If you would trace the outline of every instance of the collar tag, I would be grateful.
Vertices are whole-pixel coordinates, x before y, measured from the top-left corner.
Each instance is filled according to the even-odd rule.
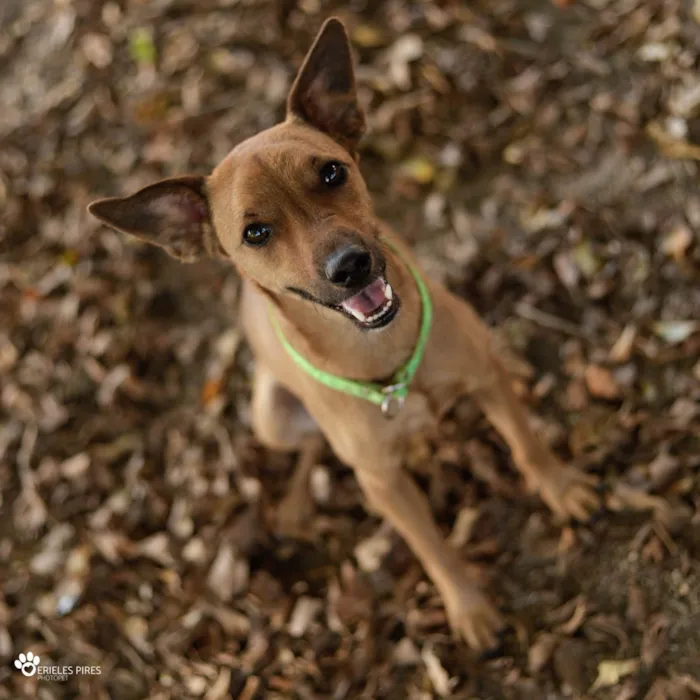
[[[404,382],[398,384],[390,385],[383,388],[382,391],[385,395],[385,397],[381,404],[381,411],[385,418],[392,419],[398,415],[405,402],[405,394],[406,386]]]

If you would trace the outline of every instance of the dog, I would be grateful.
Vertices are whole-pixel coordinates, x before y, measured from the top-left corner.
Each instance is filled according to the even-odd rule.
[[[324,23],[290,90],[285,121],[238,144],[209,176],[187,176],[162,180],[126,197],[97,200],[89,205],[89,212],[107,225],[162,248],[185,263],[209,256],[231,262],[242,278],[240,321],[256,360],[252,385],[251,425],[258,440],[272,450],[296,451],[321,432],[339,460],[352,467],[369,506],[390,522],[410,546],[441,595],[451,629],[474,650],[483,651],[496,647],[504,622],[495,607],[466,573],[458,553],[447,544],[432,517],[427,499],[402,465],[409,436],[432,429],[459,397],[469,394],[509,445],[513,461],[531,491],[537,492],[557,516],[586,520],[600,507],[595,478],[563,464],[535,433],[497,353],[488,329],[468,304],[425,276],[407,244],[374,214],[372,201],[358,167],[358,149],[366,121],[358,99],[350,44],[342,22],[333,17]]]

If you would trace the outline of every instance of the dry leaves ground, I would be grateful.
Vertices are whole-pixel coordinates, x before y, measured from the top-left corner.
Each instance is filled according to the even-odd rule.
[[[700,695],[700,191],[700,5],[678,0],[354,2],[223,0],[5,0],[0,6],[0,508],[0,698],[431,698],[582,698],[690,700]],[[281,536],[275,515],[291,481],[294,458],[266,453],[250,437],[247,406],[251,358],[235,326],[236,276],[213,263],[184,267],[96,225],[84,212],[91,198],[131,190],[161,176],[210,169],[235,142],[279,120],[290,79],[321,20],[336,11],[348,21],[360,62],[359,77],[371,120],[362,163],[380,212],[414,241],[427,268],[477,307],[520,358],[518,389],[542,418],[540,426],[559,452],[605,480],[609,511],[589,527],[561,528],[537,501],[523,496],[501,442],[467,402],[454,411],[437,445],[415,444],[412,465],[444,527],[513,622],[501,657],[479,661],[451,643],[438,597],[404,544],[365,511],[351,473],[325,455],[311,466],[305,540]],[[52,682],[22,677],[11,662],[29,649],[51,665],[101,665],[102,674]]]

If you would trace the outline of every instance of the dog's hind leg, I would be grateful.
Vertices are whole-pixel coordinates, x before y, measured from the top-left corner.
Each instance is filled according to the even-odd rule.
[[[313,509],[308,487],[311,470],[321,456],[325,446],[325,441],[316,424],[299,400],[279,383],[269,370],[259,362],[255,370],[251,408],[253,429],[256,436],[263,445],[274,450],[299,452],[297,464],[287,493],[277,507],[277,533],[284,536],[300,538],[308,531],[308,523]]]
[[[309,482],[313,467],[317,465],[325,450],[326,444],[324,437],[319,432],[307,435],[303,438],[295,468],[287,492],[276,508],[276,531],[278,535],[299,539],[309,539],[312,532],[310,525],[315,510],[310,491]]]
[[[305,439],[320,430],[299,399],[281,385],[273,374],[264,364],[257,362],[255,367],[251,406],[251,422],[254,434],[265,447],[273,450],[290,452],[300,450]]]

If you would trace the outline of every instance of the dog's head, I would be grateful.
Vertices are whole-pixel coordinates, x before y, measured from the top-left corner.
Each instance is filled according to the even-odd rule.
[[[107,224],[160,247],[187,263],[208,255],[230,259],[243,276],[273,297],[291,294],[343,313],[362,329],[381,328],[393,320],[399,305],[385,277],[385,264],[371,201],[357,164],[357,147],[365,127],[364,115],[357,98],[350,46],[344,27],[338,19],[329,19],[323,26],[288,95],[287,120],[237,145],[209,177],[175,177],[149,186],[129,197],[105,199],[92,203],[88,211]]]

